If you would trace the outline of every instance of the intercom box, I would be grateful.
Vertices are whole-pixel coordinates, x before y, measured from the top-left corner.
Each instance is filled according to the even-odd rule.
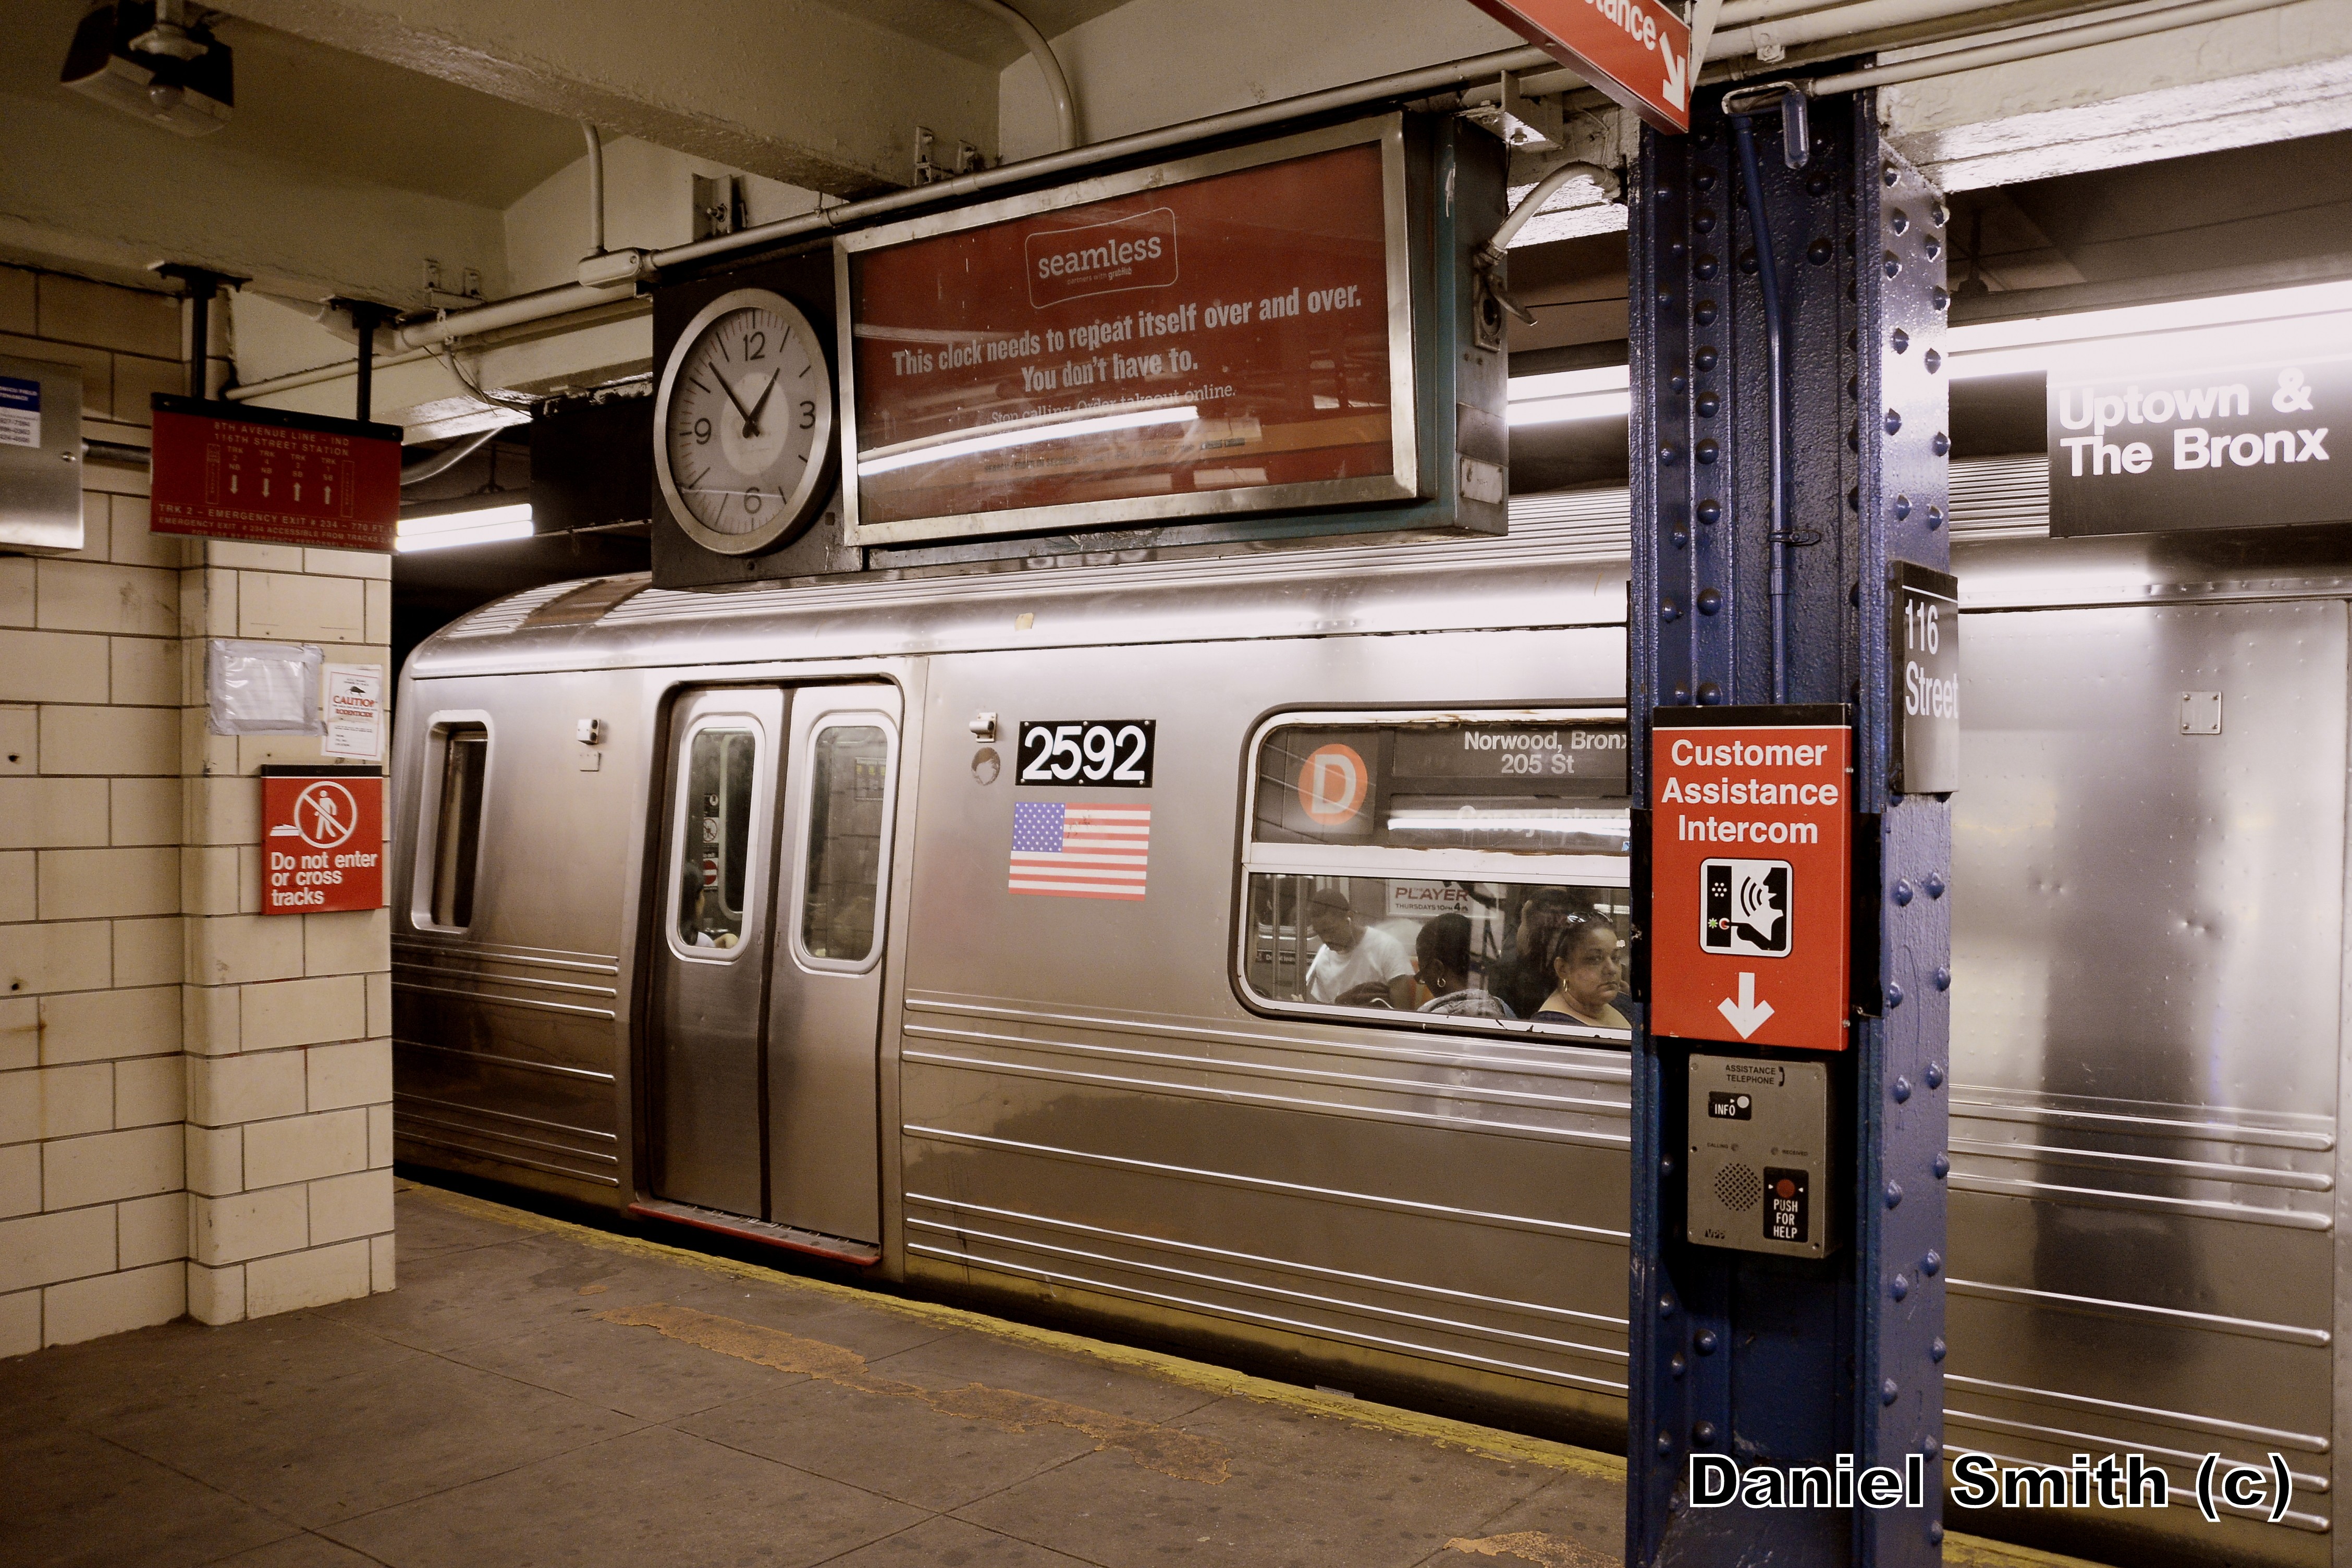
[[[1835,1246],[1830,1080],[1828,1064],[1694,1054],[1688,1059],[1686,1236],[1693,1244],[1808,1258],[1824,1258]]]

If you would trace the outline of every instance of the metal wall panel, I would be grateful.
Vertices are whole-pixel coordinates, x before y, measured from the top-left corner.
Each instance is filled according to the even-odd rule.
[[[2302,1476],[2288,1531],[2230,1523],[2223,1538],[2270,1561],[2325,1561],[2331,1437],[2336,1107],[2343,941],[2347,658],[2346,605],[2331,600],[1972,615],[1962,696],[1965,782],[1956,796],[1951,1446],[2062,1463],[2075,1450],[2160,1448],[2179,1486],[2210,1448],[2257,1462],[2276,1447]],[[2221,732],[2182,733],[2182,692],[2221,691]],[[2192,1510],[2159,1522],[2212,1547]]]

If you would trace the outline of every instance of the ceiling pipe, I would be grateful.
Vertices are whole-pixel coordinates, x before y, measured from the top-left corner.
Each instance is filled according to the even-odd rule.
[[[580,121],[587,150],[591,245],[590,256],[606,255],[605,199],[605,176],[604,153],[600,133],[593,123]]]
[[[1717,58],[1737,58],[1775,47],[1784,48],[1852,35],[2013,8],[2010,5],[1988,5],[1985,0],[1860,0],[1780,18],[1761,19],[1746,26],[1727,26],[1716,35],[1712,52]]]
[[[681,266],[862,224],[919,206],[938,205],[1018,183],[1040,180],[1115,159],[1166,151],[1202,138],[1258,129],[1306,116],[1384,100],[1409,100],[1454,89],[1508,71],[1526,71],[1551,65],[1551,58],[1537,47],[1517,47],[1335,88],[1043,155],[857,202],[847,203],[652,253],[644,259],[648,269]],[[459,338],[528,323],[634,297],[635,279],[604,285],[565,285],[413,322],[392,334],[402,349],[430,348]]]
[[[1819,97],[1968,71],[2164,32],[2294,4],[2300,0],[2204,0],[2192,4],[2109,21],[2089,23],[2007,42],[1958,50],[1821,79],[1801,84],[1809,96]]]
[[[439,453],[404,462],[401,468],[400,483],[404,488],[435,478],[455,467],[496,437],[505,426],[494,426],[460,440]]]
[[[1043,73],[1055,110],[1061,150],[1069,152],[1083,144],[1075,99],[1064,70],[1047,38],[1024,16],[1003,0],[965,0],[966,4],[999,18],[1013,29]]]

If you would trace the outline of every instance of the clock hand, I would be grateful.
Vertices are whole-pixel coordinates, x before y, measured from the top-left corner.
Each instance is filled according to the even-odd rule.
[[[747,426],[751,423],[752,413],[745,409],[735,390],[726,376],[713,366],[710,371],[713,378],[718,380],[730,403],[746,423]]]
[[[773,390],[781,374],[780,370],[772,372],[767,384],[745,416],[748,427],[749,422],[755,421]]]

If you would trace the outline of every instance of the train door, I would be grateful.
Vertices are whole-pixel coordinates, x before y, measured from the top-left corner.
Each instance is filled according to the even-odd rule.
[[[671,723],[661,931],[654,945],[648,1052],[655,1111],[651,1188],[663,1200],[740,1215],[762,1215],[761,1036],[765,1005],[777,793],[788,699],[775,687],[694,691],[675,703]]]
[[[797,1229],[872,1244],[880,1237],[877,1071],[882,949],[890,857],[899,711],[897,689],[885,684],[808,689],[796,693],[792,712],[793,775],[788,784],[784,837],[788,879],[772,972],[768,1023],[770,1150],[768,1198],[774,1221]]]
[[[651,962],[648,1055],[653,1110],[649,1183],[657,1204],[736,1216],[748,1229],[807,1233],[780,1238],[819,1247],[828,1237],[872,1246],[879,1241],[877,1030],[899,705],[894,687],[864,685],[797,689],[742,688],[691,691],[674,706],[670,732],[661,930]]]

